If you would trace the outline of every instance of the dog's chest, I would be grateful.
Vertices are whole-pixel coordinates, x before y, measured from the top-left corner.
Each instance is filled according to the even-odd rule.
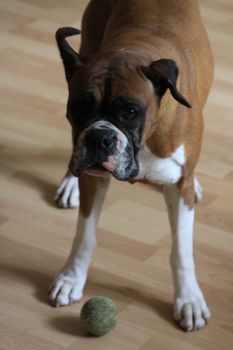
[[[153,183],[164,184],[170,184],[178,182],[181,177],[182,173],[182,167],[185,163],[185,158],[184,145],[180,145],[169,157],[164,158],[160,158],[156,156],[151,152],[147,146],[145,146],[139,151],[138,155],[139,169],[139,173],[136,179],[146,180]]]

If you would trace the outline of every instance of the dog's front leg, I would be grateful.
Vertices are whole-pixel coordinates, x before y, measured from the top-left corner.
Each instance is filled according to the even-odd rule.
[[[84,175],[79,178],[80,206],[76,234],[70,254],[70,255],[64,267],[59,275],[50,288],[50,299],[53,306],[63,306],[68,305],[81,299],[83,294],[83,290],[86,282],[88,270],[93,252],[96,245],[96,227],[109,182],[109,176],[101,178],[87,175]]]
[[[71,173],[68,169],[64,177],[57,188],[54,200],[59,208],[75,208],[79,206],[79,198],[78,181],[77,177],[71,174]]]
[[[195,271],[195,267],[193,257],[193,235],[194,213],[194,197],[193,180],[191,179],[188,184],[184,183],[185,187],[174,185],[164,186],[164,195],[167,206],[172,234],[172,239],[171,264],[173,275],[175,293],[174,304],[174,318],[186,332],[202,328],[210,317],[210,313],[196,278]],[[191,202],[191,206],[187,204],[187,198]],[[186,195],[186,202],[184,198]]]

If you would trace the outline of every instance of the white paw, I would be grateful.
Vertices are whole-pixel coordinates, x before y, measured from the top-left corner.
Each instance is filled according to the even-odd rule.
[[[79,197],[78,182],[77,178],[72,175],[68,175],[63,179],[58,188],[54,199],[58,206],[58,207],[63,208],[75,208],[79,206]]]
[[[193,295],[186,297],[179,297],[175,300],[174,311],[174,315],[173,313],[174,318],[185,331],[192,331],[200,329],[206,325],[211,316],[210,312],[202,294],[197,296]]]
[[[49,298],[52,305],[56,307],[65,306],[81,300],[82,296],[83,296],[83,290],[85,282],[83,279],[80,279],[76,276],[72,276],[67,274],[61,273],[58,277],[52,284],[49,291]]]
[[[196,203],[200,202],[203,196],[203,189],[200,184],[196,176],[194,178],[194,187],[195,197],[195,201]]]

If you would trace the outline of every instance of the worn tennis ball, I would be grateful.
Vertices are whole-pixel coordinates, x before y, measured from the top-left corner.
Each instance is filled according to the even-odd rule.
[[[82,323],[89,334],[96,336],[101,336],[107,333],[113,329],[116,325],[118,317],[117,307],[110,298],[99,296],[97,296],[90,299],[86,302],[82,308],[80,318]]]

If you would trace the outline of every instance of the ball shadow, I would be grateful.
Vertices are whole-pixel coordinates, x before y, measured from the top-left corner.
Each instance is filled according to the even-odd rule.
[[[55,317],[51,318],[48,320],[48,324],[60,332],[70,335],[82,337],[91,337],[86,331],[83,327],[83,326],[79,317],[71,316],[63,316],[59,317]]]

